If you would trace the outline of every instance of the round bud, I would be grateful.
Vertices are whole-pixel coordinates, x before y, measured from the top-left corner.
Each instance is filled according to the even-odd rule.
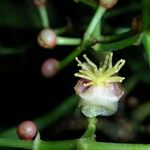
[[[132,23],[132,27],[135,32],[141,32],[142,30],[142,26],[141,17],[139,16],[137,16],[133,18]]]
[[[118,0],[99,0],[100,5],[107,9],[110,9],[117,4]]]
[[[48,78],[54,76],[59,70],[59,63],[56,59],[52,58],[48,58],[50,59],[45,60],[42,65],[41,70],[42,75]]]
[[[33,0],[33,1],[35,5],[35,6],[39,7],[45,5],[46,1],[47,0]]]
[[[49,49],[53,49],[56,45],[57,41],[57,37],[56,33],[52,30],[47,28],[48,29],[43,29],[39,34],[37,40],[39,45],[44,48]]]
[[[34,122],[30,121],[25,121],[20,124],[19,125],[17,128],[17,135],[18,135],[20,139],[27,140],[31,140],[36,137],[37,133],[37,128]]]

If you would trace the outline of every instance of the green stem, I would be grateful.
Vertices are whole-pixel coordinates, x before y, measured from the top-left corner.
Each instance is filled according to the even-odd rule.
[[[144,33],[142,41],[147,55],[147,59],[150,66],[150,32],[145,32],[145,35]]]
[[[93,142],[91,143],[87,143],[88,149],[89,150],[149,150],[150,146],[150,145],[146,144],[148,145],[144,144],[128,144],[110,143],[97,142]]]
[[[44,28],[48,28],[49,26],[49,21],[47,12],[46,7],[47,6],[43,5],[38,8],[41,18],[42,24]]]
[[[64,33],[68,30],[69,27],[70,29],[69,25],[67,25],[59,28],[55,28],[54,30],[57,35],[60,35]]]
[[[94,139],[95,137],[96,123],[97,121],[95,117],[93,118],[88,118],[88,125],[86,130],[82,137],[83,138],[89,138]]]
[[[32,149],[32,142],[28,141],[29,142],[22,140],[14,139],[0,138],[0,147],[15,148],[30,149]]]
[[[84,40],[86,40],[84,41],[89,40],[89,37],[90,39],[97,25],[101,20],[102,17],[106,10],[104,7],[98,7],[97,11],[96,12],[89,25],[84,35]]]
[[[124,39],[120,41],[109,43],[108,44],[106,43],[102,44],[104,43],[99,42],[100,44],[100,49],[104,51],[113,51],[125,48],[133,45],[137,45],[140,44],[141,38],[141,34],[136,34],[138,35],[135,35],[126,39]]]
[[[97,7],[97,3],[93,0],[74,0],[74,1],[83,3],[84,4],[90,7],[95,8]]]
[[[52,142],[46,141],[48,142],[42,141],[41,140],[38,150],[74,150],[76,146],[78,140],[70,140],[66,141],[58,141]]]
[[[134,35],[132,31],[127,31],[127,32],[115,34],[114,35],[102,36],[102,34],[100,38],[99,36],[99,39],[96,40],[103,42],[101,43],[108,43],[122,40],[126,38],[128,38],[135,35],[135,33]]]
[[[136,11],[141,9],[141,4],[139,3],[135,3],[131,5],[126,5],[119,7],[115,9],[113,9],[109,11],[107,11],[104,17],[105,19],[114,18],[118,16],[120,16],[124,14],[128,14],[127,13],[129,14]]]
[[[11,55],[20,55],[27,49],[24,47],[13,48],[5,47],[1,47],[0,45],[0,56]]]
[[[79,38],[72,38],[62,37],[58,36],[57,39],[57,45],[79,45],[81,41],[81,39]]]
[[[150,21],[149,17],[150,11],[150,0],[142,0],[142,17],[143,21],[142,19],[143,23],[142,22],[143,26],[144,31],[150,31]]]
[[[38,150],[72,150],[76,149],[76,148],[79,143],[89,150],[109,150],[107,149],[114,150],[149,150],[150,146],[150,144],[127,144],[117,143],[113,143],[97,142],[86,138],[83,138],[78,140],[58,141],[50,142],[52,141],[40,141],[38,146]],[[14,139],[8,139],[0,138],[0,147],[11,148],[17,148],[28,149],[32,149],[33,147],[33,142],[29,141],[26,141]]]

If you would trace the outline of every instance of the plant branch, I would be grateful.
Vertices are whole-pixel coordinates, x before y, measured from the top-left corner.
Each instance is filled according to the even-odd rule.
[[[149,150],[150,146],[150,144],[131,144],[113,143],[109,143],[101,142],[91,141],[90,139],[84,138],[82,139],[77,140],[59,141],[52,141],[54,142],[48,141],[40,141],[39,145],[38,146],[38,150],[50,150],[48,149],[57,150],[61,150],[59,149],[68,150],[72,150],[76,148],[78,143],[85,145],[88,149],[89,150],[107,150],[111,148],[111,150],[138,150]],[[33,142],[31,141],[26,141],[15,139],[0,138],[0,147],[11,148],[17,148],[28,149],[32,149],[33,147]]]
[[[1,147],[5,148],[3,147],[11,148],[17,148],[28,149],[32,149],[32,143],[34,142],[21,140],[15,139],[1,138],[0,139],[0,147]]]
[[[97,3],[93,0],[73,0],[76,2],[80,2],[90,7],[95,8],[97,7]]]
[[[142,0],[142,17],[143,21],[142,19],[143,23],[142,22],[143,26],[143,30],[146,31],[150,31],[150,23],[149,19],[150,9],[149,10],[150,6],[150,1],[148,0]]]
[[[80,38],[76,38],[62,37],[58,36],[57,39],[57,45],[79,45],[81,41],[81,39]]]
[[[106,10],[104,7],[98,7],[98,8],[90,23],[84,35],[84,40],[87,41],[89,40],[89,37],[90,39],[98,23],[100,23],[102,17]]]
[[[149,33],[148,31],[144,33],[142,41],[145,49],[145,51],[147,55],[147,60],[150,66],[150,31]]]
[[[82,137],[83,138],[89,138],[94,139],[95,137],[96,123],[97,122],[96,118],[88,118],[88,125],[86,130]]]
[[[44,28],[48,28],[49,26],[49,21],[47,12],[46,7],[47,6],[43,5],[39,7],[38,8],[41,18],[42,24]]]
[[[104,43],[106,44],[98,42],[100,43],[100,49],[104,51],[113,51],[122,49],[133,45],[137,45],[137,42],[139,45],[139,39],[141,38],[141,34],[136,34],[138,35],[135,35],[126,39],[124,39],[120,41],[109,43]]]

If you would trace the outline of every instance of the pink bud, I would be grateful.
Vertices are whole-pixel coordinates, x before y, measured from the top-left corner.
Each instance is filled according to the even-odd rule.
[[[101,6],[102,6],[107,9],[111,9],[113,6],[117,4],[118,0],[99,0]]]
[[[56,46],[57,40],[57,36],[55,32],[51,29],[43,29],[38,36],[37,40],[39,45],[44,48],[48,49],[52,49]]]
[[[52,58],[48,58],[50,59],[45,60],[42,65],[41,70],[42,75],[48,78],[49,78],[55,75],[55,73],[56,75],[59,70],[59,63],[56,59]]]
[[[35,137],[37,133],[37,128],[34,122],[30,121],[25,121],[20,124],[19,125],[17,128],[17,133],[20,139],[28,140],[32,140],[34,137],[35,139]]]

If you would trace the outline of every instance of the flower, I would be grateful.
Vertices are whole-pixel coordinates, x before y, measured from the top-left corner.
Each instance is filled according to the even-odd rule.
[[[118,105],[118,100],[120,99],[124,92],[120,83],[126,78],[118,76],[117,74],[124,64],[125,60],[122,59],[117,62],[113,67],[112,64],[112,59],[113,53],[109,53],[105,58],[103,65],[98,68],[86,55],[83,55],[84,59],[85,57],[86,62],[82,63],[77,57],[76,59],[78,63],[78,64],[81,68],[78,73],[75,73],[75,76],[81,78],[77,83],[75,87],[75,92],[76,90],[77,95],[79,95],[81,99],[78,107],[82,107],[82,112],[85,116],[89,117],[93,117],[101,115],[104,116],[108,116],[113,114],[117,111]]]

